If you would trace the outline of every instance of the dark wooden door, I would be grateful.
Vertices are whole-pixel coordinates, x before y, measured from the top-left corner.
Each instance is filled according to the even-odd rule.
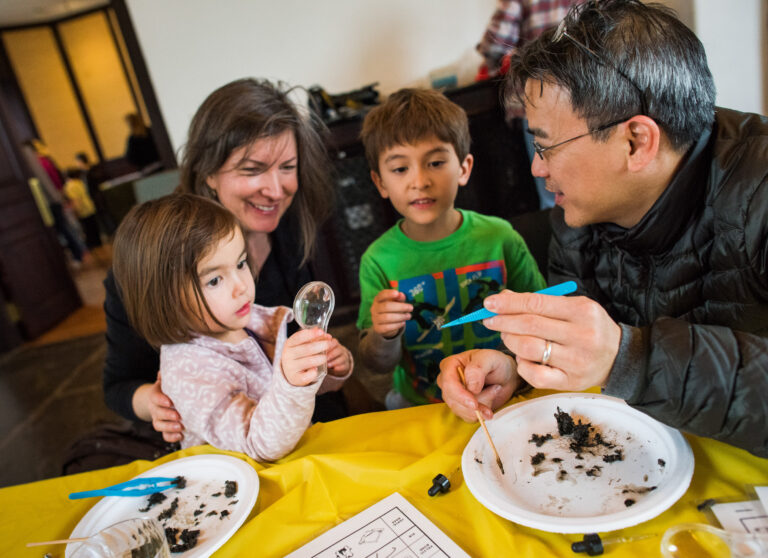
[[[6,350],[18,342],[8,324],[13,322],[20,335],[27,339],[36,337],[63,319],[82,304],[78,293],[65,262],[63,250],[53,230],[44,224],[27,182],[28,177],[32,176],[21,155],[21,141],[35,137],[35,131],[4,52],[0,52],[0,291],[5,303],[0,310],[0,322],[3,338],[0,342],[0,350]],[[9,312],[8,304],[15,310]]]
[[[61,248],[52,230],[44,226],[41,217],[20,167],[16,161],[6,130],[0,131],[0,227],[0,279],[6,296],[18,311],[21,333],[26,338],[31,339],[41,334],[68,315],[82,304],[67,268]]]

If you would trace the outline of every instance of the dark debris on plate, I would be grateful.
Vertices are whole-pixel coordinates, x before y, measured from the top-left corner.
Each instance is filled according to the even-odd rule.
[[[225,482],[225,486],[224,493],[225,497],[230,498],[237,494],[238,488],[237,482],[228,480]]]
[[[195,502],[201,498],[201,494],[194,494],[194,510],[191,515],[180,506],[179,497],[175,497],[166,508],[157,515],[157,520],[162,523],[169,546],[172,553],[186,552],[196,546],[201,535],[201,530],[196,528],[204,517],[218,517],[220,521],[232,515],[232,511],[226,509],[219,511],[208,511],[206,501]],[[231,507],[239,502],[237,496],[239,487],[237,481],[225,480],[223,487],[214,492],[202,495],[202,497],[225,497],[230,501],[221,503]],[[169,499],[167,495],[162,492],[156,492],[148,496],[144,506],[138,509],[139,512],[144,513]],[[181,490],[187,487],[187,479],[182,476],[176,476],[172,482],[177,490]]]
[[[149,495],[147,499],[147,503],[145,507],[138,510],[143,513],[148,511],[157,504],[161,503],[167,499],[167,497],[164,493],[160,492],[156,492]]]
[[[165,527],[165,535],[172,553],[186,552],[196,546],[200,534],[200,530],[182,529],[180,532],[179,528]]]

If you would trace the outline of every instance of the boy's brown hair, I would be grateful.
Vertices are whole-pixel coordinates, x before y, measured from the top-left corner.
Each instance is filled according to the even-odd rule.
[[[203,296],[197,271],[198,264],[222,240],[234,234],[239,225],[234,215],[215,201],[192,194],[172,194],[136,206],[127,214],[117,230],[113,246],[113,274],[131,324],[148,343],[156,347],[165,344],[188,342],[193,336],[194,328],[201,328],[206,316],[210,316],[217,322]]]
[[[469,153],[470,139],[468,119],[464,110],[436,90],[412,88],[406,88],[393,93],[385,103],[376,107],[367,114],[364,120],[360,136],[365,148],[366,158],[371,169],[379,174],[379,158],[381,153],[395,145],[411,144],[433,137],[452,145],[460,162],[464,160]]]

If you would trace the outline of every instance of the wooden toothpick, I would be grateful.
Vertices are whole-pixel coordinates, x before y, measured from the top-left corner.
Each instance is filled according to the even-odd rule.
[[[478,409],[476,409],[475,412],[477,418],[484,431],[490,446],[495,456],[496,462],[502,474],[506,474],[502,462],[488,430],[482,417]],[[457,369],[460,379],[466,388],[466,381],[463,366],[459,365]]]
[[[79,537],[81,538],[64,539],[47,541],[37,542],[31,542],[26,544],[26,547],[31,547],[47,545],[66,544],[76,542],[82,542],[86,541],[89,537]]]

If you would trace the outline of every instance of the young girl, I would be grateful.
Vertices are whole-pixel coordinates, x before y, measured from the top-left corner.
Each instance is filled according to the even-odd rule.
[[[255,289],[253,275],[247,264],[245,241],[236,218],[217,202],[191,194],[170,195],[133,208],[122,222],[115,237],[113,272],[133,328],[154,346],[161,346],[160,363],[162,389],[171,399],[185,426],[184,447],[208,443],[223,449],[243,452],[258,460],[276,460],[291,451],[309,425],[317,392],[337,388],[352,373],[351,353],[321,329],[300,330],[287,339],[286,324],[293,318],[291,310],[282,306],[268,308],[253,304]],[[327,361],[328,374],[321,378],[318,367]]]

